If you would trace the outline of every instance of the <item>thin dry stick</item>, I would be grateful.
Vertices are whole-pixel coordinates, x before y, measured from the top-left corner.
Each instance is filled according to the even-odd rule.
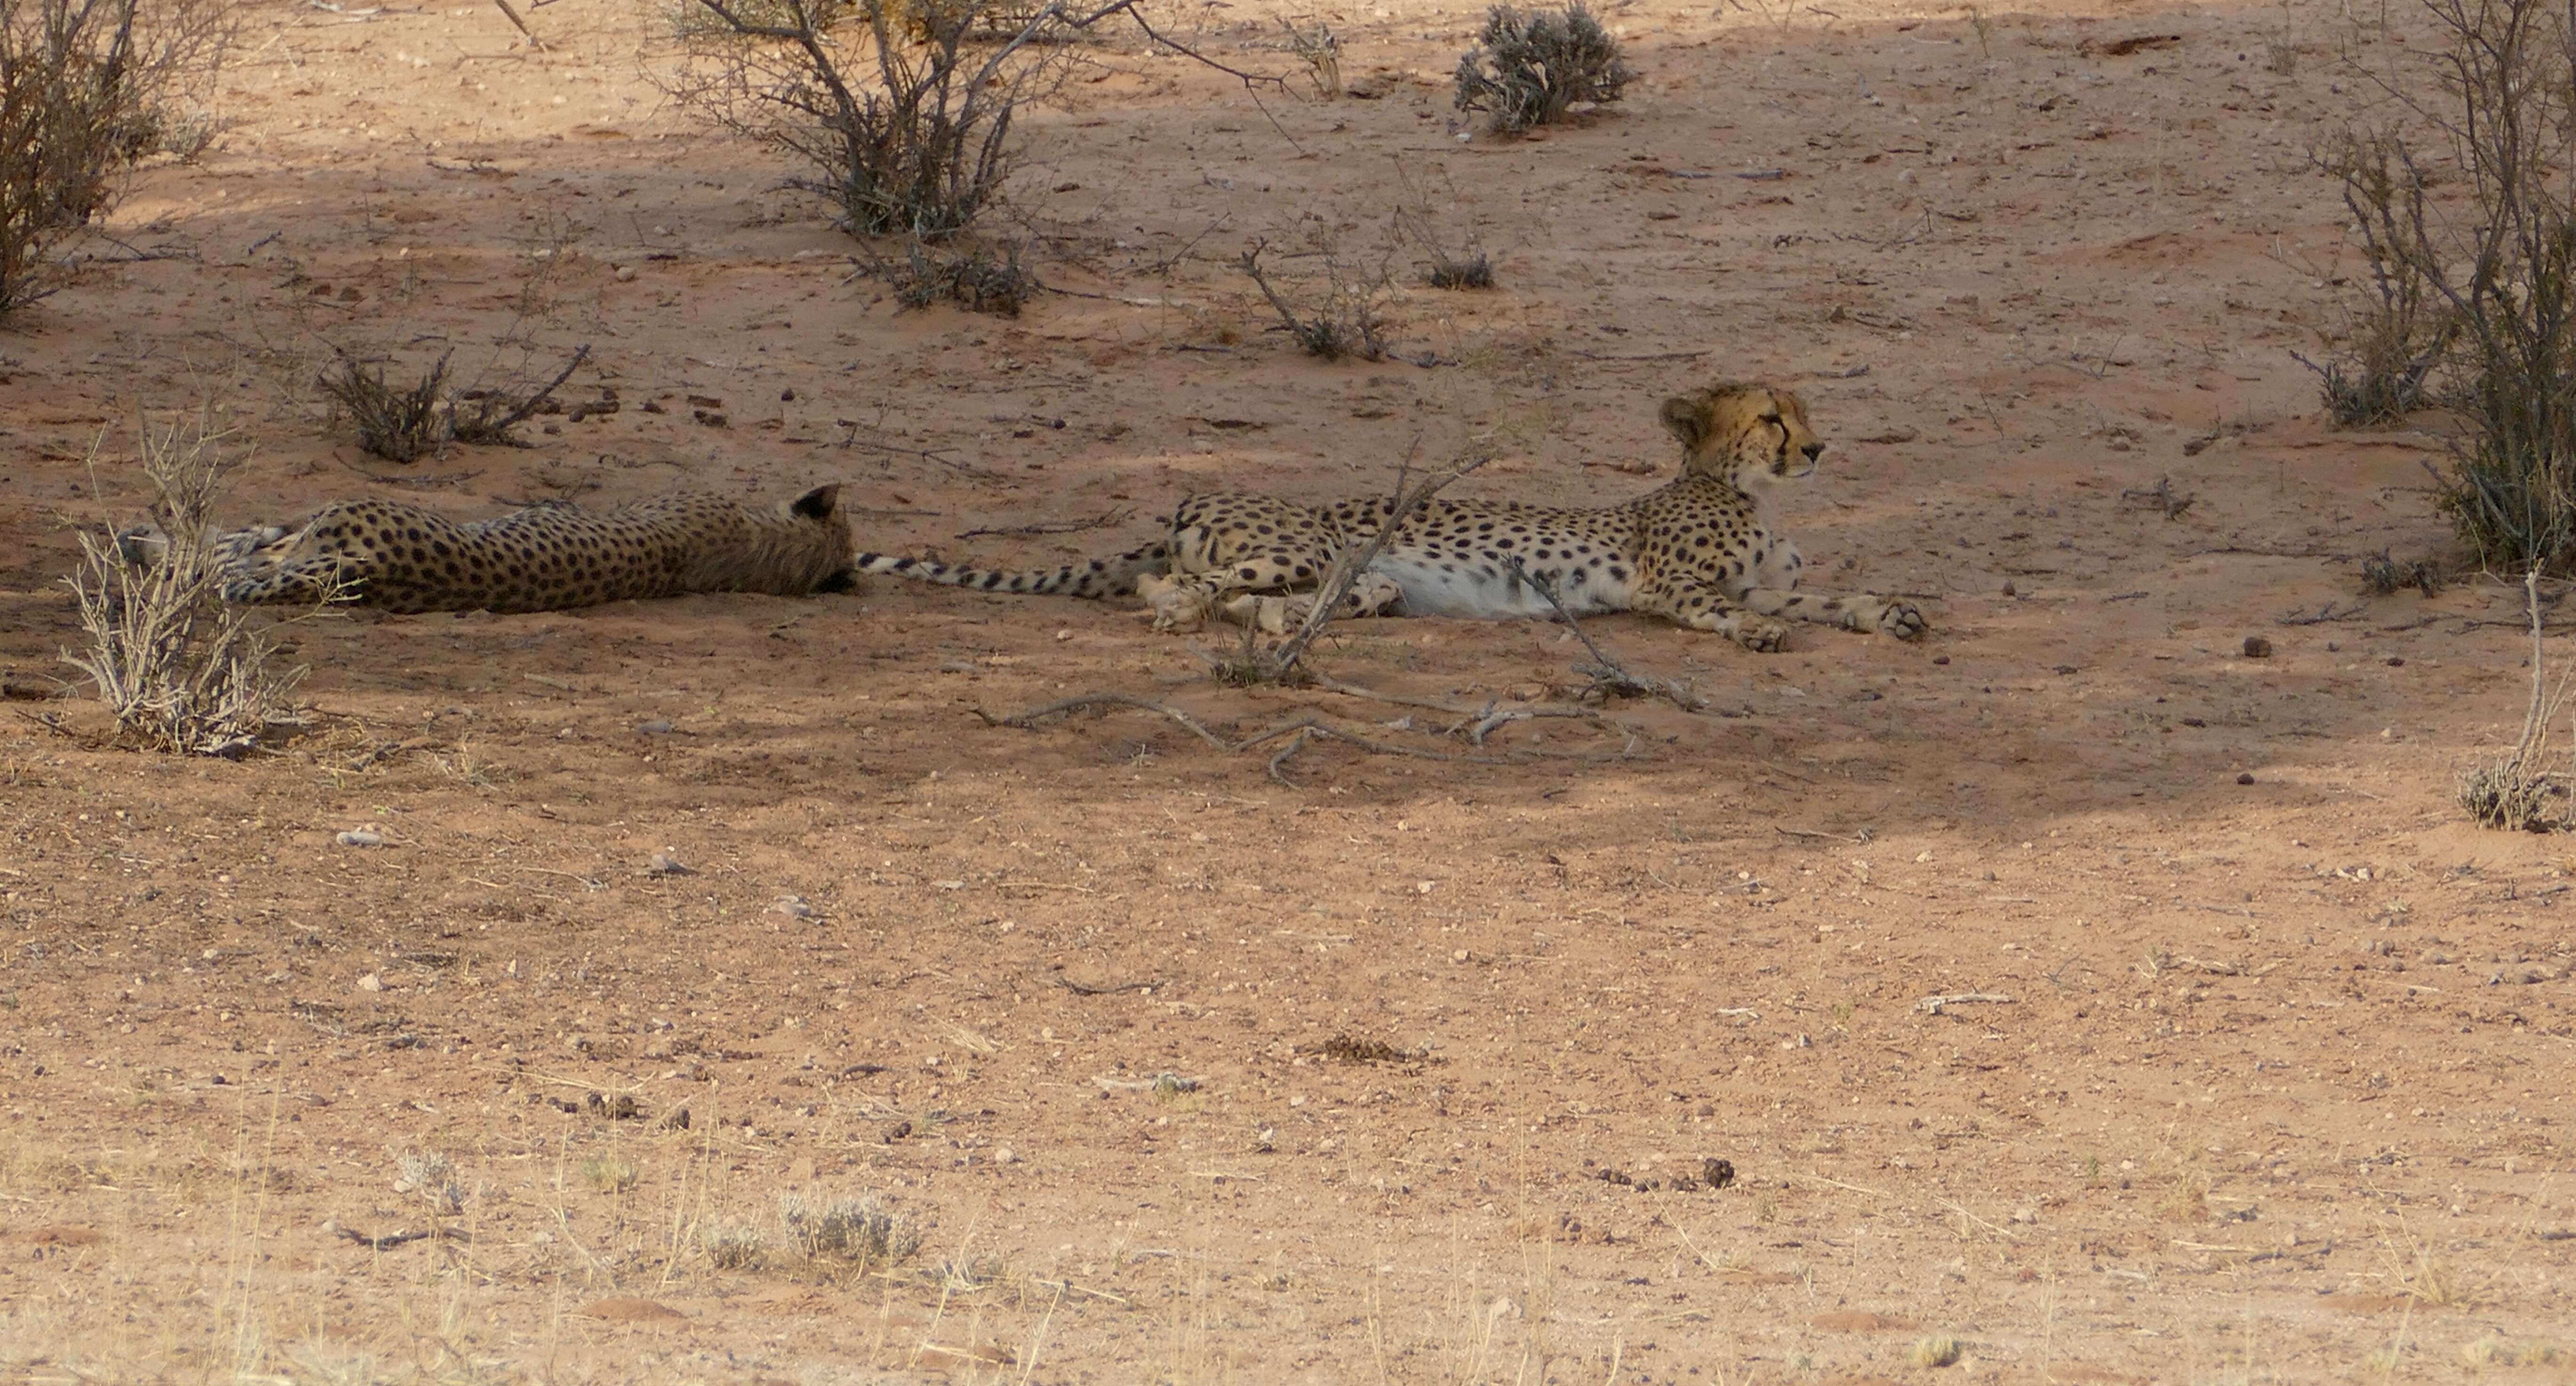
[[[1630,672],[1607,655],[1580,626],[1578,621],[1555,593],[1552,586],[1530,575],[1515,558],[1506,558],[1506,565],[1518,580],[1529,585],[1542,596],[1594,658],[1594,665],[1576,667],[1575,672],[1586,674],[1603,690],[1621,696],[1662,696],[1689,712],[1704,711],[1710,702],[1690,692],[1686,686],[1674,680],[1644,678]]]
[[[1336,614],[1338,607],[1382,552],[1403,522],[1414,516],[1439,490],[1490,462],[1490,453],[1465,456],[1447,471],[1406,490],[1400,473],[1395,502],[1384,523],[1355,556],[1346,551],[1339,555],[1317,589],[1317,597],[1304,625],[1274,653],[1272,664],[1276,676],[1285,677]]]
[[[988,725],[1021,728],[1033,728],[1042,718],[1095,706],[1128,706],[1156,713],[1182,725],[1213,746],[1228,750],[1240,750],[1240,746],[1232,745],[1187,714],[1168,705],[1126,695],[1112,694],[1092,694],[1065,699],[1019,714],[998,718],[977,708],[976,715]]]
[[[586,361],[591,347],[586,343],[578,347],[573,356],[551,382],[525,398],[514,408],[496,421],[478,426],[477,431],[484,437],[505,436],[508,430],[527,418],[566,381],[575,370]]]

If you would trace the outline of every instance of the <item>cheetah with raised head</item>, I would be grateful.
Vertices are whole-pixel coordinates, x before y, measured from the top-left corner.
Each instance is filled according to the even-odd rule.
[[[1810,476],[1822,451],[1796,394],[1760,385],[1725,383],[1665,401],[1660,419],[1684,446],[1682,473],[1668,485],[1619,505],[1582,510],[1434,497],[1398,526],[1353,592],[1345,615],[1427,615],[1495,619],[1551,616],[1553,608],[1535,581],[1577,616],[1622,611],[1657,615],[1768,652],[1785,646],[1787,618],[1912,640],[1927,629],[1922,615],[1907,602],[1795,591],[1803,564],[1796,545],[1772,527],[1767,504],[1774,483]],[[1377,496],[1312,507],[1261,495],[1227,493],[1188,497],[1174,512],[1165,538],[1115,557],[1049,570],[1015,572],[962,568],[910,557],[862,553],[853,568],[993,592],[1049,593],[1098,598],[1143,592],[1155,603],[1158,627],[1185,626],[1211,612],[1276,626],[1282,611],[1260,595],[1311,591],[1342,550],[1365,545],[1388,520],[1393,501]]]
[[[556,500],[488,519],[459,524],[410,503],[369,499],[330,504],[292,527],[268,526],[223,533],[212,540],[226,602],[308,604],[333,599],[404,613],[483,609],[502,614],[562,610],[615,601],[723,591],[797,595],[853,589],[852,543],[836,486],[827,484],[782,505],[754,506],[716,494],[680,492],[598,512]],[[120,535],[120,548],[143,560],[168,541],[145,527]]]

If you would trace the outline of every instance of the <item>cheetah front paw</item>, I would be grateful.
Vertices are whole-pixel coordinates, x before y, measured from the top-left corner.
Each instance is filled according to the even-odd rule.
[[[1788,640],[1789,630],[1786,624],[1765,618],[1748,616],[1739,620],[1732,634],[1735,640],[1749,650],[1764,653],[1772,653],[1784,650]]]
[[[1888,604],[1878,615],[1877,628],[1880,632],[1902,640],[1914,640],[1927,632],[1928,624],[1917,609],[1909,603],[1895,602]]]

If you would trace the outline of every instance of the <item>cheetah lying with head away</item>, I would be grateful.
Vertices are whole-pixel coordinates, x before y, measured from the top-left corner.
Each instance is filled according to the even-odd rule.
[[[486,520],[458,524],[413,504],[378,499],[328,505],[293,527],[267,526],[223,533],[212,540],[226,601],[240,603],[354,602],[400,613],[483,609],[498,613],[536,612],[696,592],[736,591],[791,595],[852,589],[852,546],[846,518],[837,511],[837,484],[814,489],[781,506],[751,506],[721,495],[683,492],[594,513],[567,502],[546,502]],[[148,525],[119,536],[120,549],[145,562],[168,541]]]
[[[1520,618],[1554,614],[1540,583],[1575,616],[1633,610],[1727,636],[1757,651],[1782,649],[1789,618],[1911,640],[1927,628],[1917,609],[1902,601],[1796,592],[1802,564],[1796,545],[1772,528],[1765,503],[1772,483],[1811,475],[1824,446],[1810,433],[1802,402],[1786,390],[1730,382],[1666,401],[1660,417],[1685,447],[1681,476],[1662,488],[1614,507],[1573,509],[1436,497],[1401,519],[1340,614]],[[1102,597],[1144,592],[1155,602],[1158,628],[1187,623],[1211,610],[1272,625],[1280,616],[1257,595],[1311,591],[1341,551],[1363,547],[1389,520],[1394,502],[1381,496],[1312,507],[1261,495],[1209,494],[1183,500],[1164,538],[1120,556],[1055,569],[1014,572],[961,568],[910,557],[860,553],[854,568],[987,591]]]

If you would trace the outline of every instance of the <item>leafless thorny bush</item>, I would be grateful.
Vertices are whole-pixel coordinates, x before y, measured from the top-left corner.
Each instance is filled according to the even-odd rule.
[[[1496,5],[1489,11],[1477,45],[1462,56],[1455,74],[1454,108],[1485,113],[1491,130],[1514,134],[1563,117],[1574,102],[1608,103],[1618,101],[1635,72],[1620,57],[1618,43],[1579,0],[1564,9],[1520,11],[1509,5]]]
[[[444,353],[414,386],[399,389],[387,383],[384,366],[367,363],[342,350],[336,362],[319,376],[318,386],[350,420],[362,451],[400,464],[438,453],[454,434],[453,404],[444,389],[451,352]]]
[[[885,281],[905,308],[923,308],[942,301],[951,301],[967,311],[1016,318],[1027,300],[1042,287],[1035,273],[1024,262],[1020,243],[926,245],[916,240],[905,246],[902,260],[870,256],[860,272]]]
[[[166,151],[193,157],[213,136],[205,118],[182,114],[179,99],[193,80],[211,73],[230,30],[223,0],[0,0],[0,315],[43,297],[59,286],[63,268],[55,252],[117,201],[121,173],[149,154]]]
[[[1331,29],[1319,20],[1310,33],[1284,17],[1280,21],[1289,50],[1305,63],[1309,81],[1318,100],[1330,101],[1344,95],[1344,87],[1340,67],[1340,41]]]
[[[2569,706],[2571,693],[2576,693],[2576,676],[2561,675],[2553,688],[2546,675],[2542,634],[2542,610],[2538,593],[2538,568],[2527,571],[2524,585],[2531,630],[2531,686],[2524,728],[2514,748],[2499,760],[2472,765],[2460,778],[2456,794],[2463,808],[2482,826],[2513,831],[2551,831],[2569,827],[2569,814],[2551,800],[2566,796],[2571,779],[2569,770],[2549,767],[2549,727]]]
[[[1329,361],[1350,357],[1375,362],[1388,355],[1378,309],[1391,291],[1391,279],[1385,262],[1372,267],[1355,264],[1328,248],[1317,252],[1325,264],[1324,276],[1315,301],[1302,309],[1279,287],[1260,261],[1269,246],[1264,240],[1245,250],[1236,266],[1251,279],[1304,353]]]
[[[2435,293],[2421,256],[2405,253],[2413,228],[2421,224],[2427,190],[2397,137],[2385,132],[2347,132],[2317,162],[2342,182],[2343,201],[2358,231],[2370,273],[2370,294],[2349,316],[2345,349],[2318,362],[2292,354],[2317,375],[2330,418],[2348,427],[2392,422],[2424,404],[2430,378],[2442,362],[2455,334],[2455,315]]]
[[[547,406],[553,394],[587,358],[588,344],[583,344],[550,381],[532,391],[476,388],[451,397],[445,386],[452,352],[443,353],[419,382],[405,389],[389,385],[384,368],[339,349],[337,362],[319,377],[319,387],[353,423],[361,450],[400,464],[442,451],[448,442],[517,446],[514,427]]]
[[[2576,157],[2576,21],[2562,0],[2423,0],[2439,34],[2432,51],[2437,95],[2417,96],[2394,71],[2379,78],[2412,116],[2432,129],[2428,142],[2460,168],[2462,208],[2435,209],[2415,138],[2392,130],[2354,139],[2361,153],[2344,161],[2344,184],[2363,226],[2364,247],[2383,283],[2395,285],[2392,313],[2420,299],[2424,332],[2457,334],[2456,361],[2444,372],[2470,427],[2441,502],[2477,561],[2496,568],[2563,571],[2576,561]],[[2414,347],[2432,336],[2401,337],[2410,347],[2386,355],[2402,387]]]
[[[1399,206],[1394,215],[1395,232],[1428,256],[1428,263],[1422,266],[1422,281],[1430,287],[1447,290],[1485,289],[1494,287],[1495,281],[1491,261],[1471,231],[1455,250],[1439,235],[1416,199],[1408,199],[1408,204]]]
[[[1004,0],[923,0],[864,4],[854,11],[837,0],[689,0],[701,31],[694,60],[675,81],[674,94],[723,125],[793,156],[814,172],[796,184],[831,200],[851,234],[943,237],[964,229],[996,198],[1010,170],[1010,135],[1019,111],[1056,93],[1074,61],[1065,39],[1111,14],[1131,10],[1132,0],[1078,13],[1057,2],[1032,11]],[[1027,17],[996,42],[988,41],[1006,15]]]
[[[83,566],[71,579],[89,644],[62,657],[89,677],[124,739],[161,752],[239,757],[273,727],[302,725],[307,719],[290,697],[305,671],[273,668],[274,644],[249,627],[246,610],[222,603],[223,560],[212,548],[211,508],[232,466],[224,453],[230,436],[204,414],[142,430],[139,463],[155,492],[156,532],[146,529],[108,540],[83,533]]]

